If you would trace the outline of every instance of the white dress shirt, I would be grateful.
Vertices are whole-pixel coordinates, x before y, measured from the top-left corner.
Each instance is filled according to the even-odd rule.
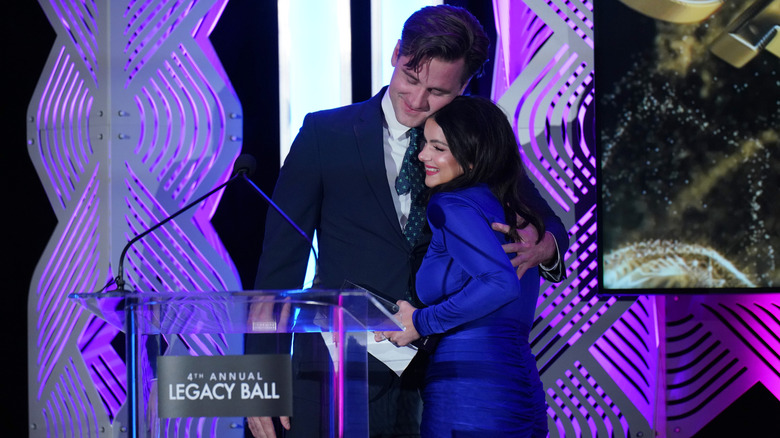
[[[411,204],[411,194],[398,195],[395,189],[395,181],[400,172],[404,156],[409,146],[410,136],[410,128],[403,125],[396,119],[388,91],[386,91],[382,99],[381,104],[384,115],[383,138],[385,165],[389,187],[392,194],[397,215],[402,230],[405,228],[410,210]]]

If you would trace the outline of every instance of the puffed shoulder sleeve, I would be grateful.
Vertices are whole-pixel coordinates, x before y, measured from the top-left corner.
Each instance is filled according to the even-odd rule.
[[[501,247],[500,234],[493,231],[490,226],[491,222],[473,202],[453,195],[433,197],[428,207],[428,217],[434,236],[438,242],[446,247],[446,251],[452,258],[454,266],[450,268],[453,276],[462,273],[470,278],[462,289],[451,295],[444,301],[416,311],[413,316],[415,327],[421,335],[441,333],[470,321],[480,318],[494,311],[505,304],[517,298],[520,293],[520,285],[508,256]]]

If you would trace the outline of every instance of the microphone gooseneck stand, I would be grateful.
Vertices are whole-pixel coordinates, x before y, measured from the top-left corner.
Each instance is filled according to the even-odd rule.
[[[229,179],[180,209],[174,213],[131,239],[124,247],[120,255],[117,268],[117,275],[114,281],[117,287],[116,291],[123,292],[129,292],[124,289],[125,284],[124,275],[124,260],[131,246],[136,242],[140,240],[189,209],[215,193],[234,181],[242,175],[245,175],[251,171],[251,167],[247,165],[239,167],[240,156],[236,161],[236,170],[233,176]]]
[[[134,308],[138,302],[138,298],[125,296],[123,304],[126,314],[126,337],[125,354],[128,359],[127,364],[128,381],[127,396],[127,403],[129,407],[128,432],[131,437],[138,436],[140,417],[136,407],[138,386],[135,377],[137,373],[137,365],[135,359],[138,352],[137,348],[136,327]],[[226,181],[133,238],[126,244],[121,252],[117,268],[117,275],[114,281],[117,288],[114,292],[119,292],[125,295],[129,293],[125,288],[123,263],[129,249],[133,244],[215,193],[234,181],[240,176],[253,172],[255,161],[251,156],[242,156],[237,157],[234,167],[234,174]]]

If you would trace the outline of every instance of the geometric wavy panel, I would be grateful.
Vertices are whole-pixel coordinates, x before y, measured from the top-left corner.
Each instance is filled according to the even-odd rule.
[[[28,151],[59,222],[38,264],[30,286],[28,313],[30,418],[33,436],[103,436],[123,432],[127,425],[124,335],[67,299],[68,293],[99,291],[118,274],[119,255],[130,239],[228,179],[241,147],[241,108],[208,38],[227,0],[193,1],[117,1],[67,2],[53,0],[40,3],[57,36],[28,108]],[[128,252],[123,265],[126,288],[140,292],[240,290],[241,286],[235,269],[210,222],[220,198],[218,193],[138,242]],[[222,354],[241,351],[240,336],[190,341],[198,349],[193,354]],[[178,433],[203,435],[220,429],[225,420],[205,419],[178,428]]]
[[[89,379],[93,382],[105,382],[101,385],[95,385],[103,406],[111,421],[117,416],[126,397],[127,377],[123,360],[124,351],[118,352],[114,347],[122,343],[116,342],[121,334],[119,328],[113,326],[91,314],[84,328],[77,340],[77,346],[88,372]]]
[[[776,294],[736,295],[680,296],[667,302],[666,353],[666,397],[668,430],[682,431],[681,436],[689,436],[699,430],[755,385],[761,384],[780,400],[780,297]]]
[[[780,300],[777,295],[726,296],[722,295],[666,297],[662,296],[598,297],[597,274],[596,166],[594,121],[593,4],[586,1],[494,0],[498,38],[492,95],[512,118],[526,165],[549,202],[569,228],[570,248],[564,256],[569,277],[558,285],[543,282],[531,341],[547,394],[551,436],[580,437],[613,436],[622,437],[672,433],[677,437],[690,437],[755,385],[761,385],[780,398]]]
[[[658,392],[662,389],[656,378],[663,360],[659,353],[660,342],[658,322],[657,299],[650,297],[641,297],[634,302],[588,350],[591,354],[609,373],[611,379],[626,397],[631,400],[635,408],[647,419],[653,418],[659,399]]]
[[[616,436],[622,437],[672,433],[677,437],[690,437],[754,386],[759,384],[780,399],[780,300],[777,295],[642,296],[619,298],[598,296],[597,267],[596,169],[594,119],[593,4],[586,1],[494,0],[498,37],[492,96],[511,115],[528,169],[548,201],[569,228],[570,248],[564,256],[569,277],[558,285],[543,282],[531,339],[547,395],[551,436],[581,437]]]
[[[655,297],[621,299],[598,297],[597,266],[596,169],[594,119],[593,24],[592,2],[526,0],[522,2],[494,0],[498,38],[492,96],[511,116],[526,164],[537,185],[569,229],[570,243],[565,259],[568,278],[559,284],[542,283],[531,340],[547,395],[550,432],[552,437],[650,436],[656,424],[655,412],[659,398],[658,374],[663,362],[659,356],[659,328]]]

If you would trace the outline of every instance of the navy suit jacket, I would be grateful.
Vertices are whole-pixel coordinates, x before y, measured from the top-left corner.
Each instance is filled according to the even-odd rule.
[[[398,221],[385,170],[381,100],[383,92],[367,101],[340,108],[307,114],[281,170],[273,196],[274,201],[310,237],[316,229],[319,260],[319,288],[340,289],[345,280],[368,285],[397,299],[403,299],[410,274],[409,256],[411,249],[404,237]],[[308,244],[278,213],[269,209],[256,287],[268,289],[296,289],[302,286],[310,249]]]
[[[273,198],[283,211],[311,237],[316,229],[319,258],[319,288],[340,289],[346,280],[373,288],[395,299],[406,299],[412,275],[427,246],[425,241],[415,251],[405,240],[398,220],[386,174],[383,141],[383,116],[381,101],[387,87],[367,101],[339,108],[312,113],[307,115],[280,172]],[[274,209],[269,209],[263,247],[256,285],[257,289],[296,289],[302,287],[310,249],[308,244]],[[531,207],[540,213],[547,229],[555,235],[561,254],[568,248],[568,236],[562,223],[530,181],[523,182],[531,195]]]

